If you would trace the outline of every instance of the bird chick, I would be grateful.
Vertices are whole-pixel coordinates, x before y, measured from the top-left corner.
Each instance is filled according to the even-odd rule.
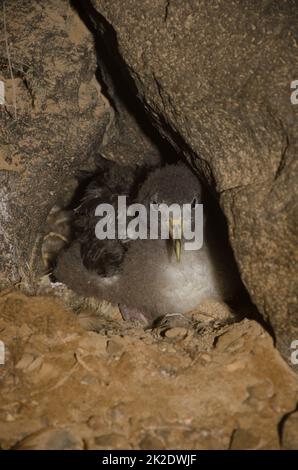
[[[212,243],[206,237],[200,250],[184,250],[183,229],[179,238],[171,239],[173,223],[169,218],[169,239],[126,240],[126,246],[118,240],[96,240],[94,229],[95,224],[94,209],[99,200],[113,200],[121,186],[114,184],[110,176],[109,185],[112,190],[96,185],[92,187],[93,197],[90,188],[82,202],[88,201],[88,210],[84,209],[79,218],[80,235],[74,244],[60,255],[55,273],[58,279],[81,295],[104,299],[119,305],[124,319],[138,319],[151,325],[156,319],[175,312],[183,314],[198,307],[202,301],[208,299],[227,300],[232,298],[239,286],[238,274],[233,262],[219,244]],[[192,208],[202,202],[202,185],[195,175],[183,164],[164,166],[151,172],[147,178],[140,186],[136,201],[148,207],[162,204],[189,204]]]

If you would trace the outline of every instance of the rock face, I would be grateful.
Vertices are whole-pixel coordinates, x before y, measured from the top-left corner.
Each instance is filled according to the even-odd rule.
[[[0,284],[21,280],[30,283],[36,273],[43,225],[49,211],[78,167],[82,168],[90,155],[102,141],[105,131],[111,120],[111,107],[102,94],[99,84],[95,77],[97,64],[92,35],[66,0],[51,0],[45,4],[29,1],[6,2],[1,10],[1,19],[3,13],[8,49],[2,39],[0,57],[0,79],[5,85],[5,105],[0,106],[0,243],[1,250],[0,269]]]
[[[298,105],[291,104],[291,82],[298,78],[298,36],[295,1],[279,2],[252,2],[248,0],[187,1],[167,0],[127,0],[124,8],[119,8],[119,3],[111,0],[94,0],[90,4],[83,2],[85,10],[102,31],[114,59],[134,83],[139,97],[159,131],[191,164],[217,196],[228,221],[230,239],[243,280],[260,311],[273,327],[279,348],[285,357],[289,358],[291,342],[298,337],[297,313],[294,309],[297,304],[295,280],[295,243],[295,198],[297,194],[297,139]]]
[[[5,104],[0,107],[0,286],[20,281],[31,289],[39,275],[40,249],[46,217],[55,203],[65,201],[70,187],[74,181],[73,176],[80,170],[94,170],[94,156],[98,151],[108,158],[134,165],[146,158],[152,165],[159,161],[159,151],[153,139],[142,130],[135,117],[135,110],[123,105],[121,101],[127,101],[125,96],[113,96],[110,101],[103,95],[98,79],[97,52],[93,32],[88,27],[69,1],[51,0],[42,5],[32,0],[14,0],[0,5],[0,14],[3,19],[3,37],[0,58],[0,79],[5,87]],[[104,71],[103,56],[101,72],[108,80],[109,70]],[[143,113],[139,104],[139,112]]]

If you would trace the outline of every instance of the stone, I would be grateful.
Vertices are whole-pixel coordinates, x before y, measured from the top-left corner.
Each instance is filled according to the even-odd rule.
[[[141,440],[139,445],[142,450],[155,450],[165,449],[165,445],[163,441],[158,437],[154,435],[148,434],[141,439]]]
[[[182,338],[186,336],[188,332],[186,328],[180,327],[176,327],[166,330],[165,335],[165,337],[166,337],[170,339],[178,338]]]
[[[297,450],[298,448],[298,411],[294,412],[287,416],[283,424],[282,429],[282,446],[284,449],[291,450]]]
[[[94,443],[92,446],[93,449],[104,449],[102,450],[111,449],[128,449],[131,447],[126,437],[120,434],[114,433],[109,433],[111,434],[106,434],[99,436],[94,437]]]
[[[255,435],[253,431],[252,430],[244,429],[239,428],[235,430],[232,436],[231,442],[230,449],[235,450],[243,450],[256,449],[260,443],[261,440],[259,436]]]
[[[48,428],[37,432],[27,436],[19,442],[13,447],[13,450],[83,450],[84,446],[82,441],[78,437],[74,435],[70,432],[64,429]]]
[[[228,328],[230,329],[226,332],[225,332],[219,336],[215,339],[215,348],[221,351],[236,351],[242,347],[243,347],[244,343],[244,339],[241,335],[237,330],[237,328]]]

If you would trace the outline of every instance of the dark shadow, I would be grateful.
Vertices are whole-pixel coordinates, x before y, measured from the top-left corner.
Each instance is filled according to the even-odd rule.
[[[114,30],[104,17],[98,13],[89,0],[71,0],[71,4],[93,35],[99,65],[96,72],[97,78],[101,85],[102,91],[109,101],[117,113],[117,107],[113,95],[113,90],[116,90],[117,98],[130,114],[134,116],[143,133],[152,141],[163,156],[166,163],[173,163],[178,160],[178,155],[168,141],[161,137],[159,133],[144,110],[143,104],[138,98],[138,92],[134,82],[128,72],[126,64],[120,55],[116,35]]]
[[[298,404],[297,404],[295,409],[289,412],[282,417],[278,424],[278,433],[280,446],[282,449],[283,445],[283,434],[284,426],[288,418],[294,413],[298,411]]]

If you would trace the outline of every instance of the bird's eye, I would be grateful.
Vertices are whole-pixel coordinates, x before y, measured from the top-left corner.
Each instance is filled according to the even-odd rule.
[[[197,203],[198,204],[199,202],[198,197],[194,197],[191,203],[191,208],[194,209]]]

